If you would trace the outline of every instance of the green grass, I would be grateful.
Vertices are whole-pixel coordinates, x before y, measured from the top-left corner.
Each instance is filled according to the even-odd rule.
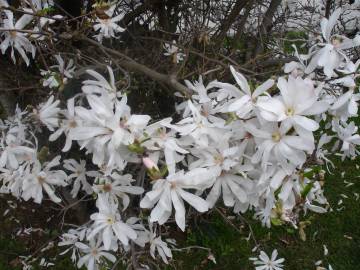
[[[355,201],[354,192],[360,193],[359,173],[355,166],[358,161],[351,161],[341,162],[337,161],[338,170],[332,175],[327,174],[325,182],[325,193],[334,211],[324,214],[309,214],[301,220],[311,220],[311,224],[305,228],[307,238],[305,242],[301,240],[297,231],[288,226],[274,226],[270,229],[262,227],[258,221],[252,219],[250,214],[244,217],[254,231],[254,235],[262,250],[270,254],[274,247],[278,249],[280,256],[285,258],[285,270],[311,270],[316,268],[314,263],[319,260],[324,261],[323,266],[332,265],[335,270],[355,270],[360,269],[360,201]],[[208,259],[209,251],[194,248],[186,251],[174,251],[174,259],[169,266],[161,266],[161,269],[237,269],[241,270],[254,269],[252,262],[247,258],[257,256],[258,252],[251,251],[255,245],[253,239],[246,240],[249,234],[249,226],[240,220],[231,220],[237,229],[228,224],[220,214],[215,211],[209,215],[196,220],[186,234],[179,234],[179,248],[187,246],[200,246],[210,248],[216,260],[217,264]],[[2,225],[0,232],[0,270],[16,270],[22,268],[14,266],[17,256],[29,254],[28,245],[19,240],[11,239],[9,231],[11,227]],[[65,269],[70,270],[75,269],[68,257],[59,257],[58,264],[50,269],[59,270]],[[355,183],[352,187],[345,188],[344,180]],[[325,244],[329,251],[329,255],[324,257],[323,245]],[[336,205],[341,198],[344,203],[340,206]],[[340,177],[342,170],[346,172],[344,178]],[[342,198],[340,194],[348,195],[348,199]],[[341,206],[346,207],[341,211],[337,211]],[[231,216],[231,211],[226,214]],[[50,253],[56,254],[56,250]],[[34,269],[46,269],[38,267]]]
[[[338,162],[338,170],[332,175],[327,174],[325,182],[325,192],[333,211],[325,214],[309,214],[302,219],[312,221],[305,229],[307,238],[305,242],[301,240],[297,231],[288,226],[273,227],[269,229],[263,227],[249,216],[246,217],[261,248],[269,254],[273,249],[277,248],[281,257],[285,258],[285,270],[308,270],[315,269],[315,261],[322,260],[325,267],[330,263],[335,270],[355,270],[360,269],[360,201],[355,200],[354,192],[360,193],[359,173],[355,166],[358,161]],[[242,270],[255,269],[248,257],[255,257],[259,253],[251,251],[254,246],[254,241],[245,239],[249,232],[249,227],[239,221],[232,221],[240,228],[241,233],[227,224],[220,215],[214,214],[210,221],[200,223],[187,235],[186,245],[196,245],[210,248],[216,259],[217,265],[207,259],[208,254],[207,250],[199,250],[193,249],[189,252],[175,253],[175,262],[167,269],[238,269]],[[345,188],[344,180],[355,183],[352,187]],[[329,254],[324,256],[323,244],[327,246]],[[343,199],[343,205],[337,206],[339,199]],[[341,198],[340,194],[348,195],[348,199]],[[340,177],[342,170],[346,172],[344,178]],[[346,207],[341,211],[337,211],[341,206]]]

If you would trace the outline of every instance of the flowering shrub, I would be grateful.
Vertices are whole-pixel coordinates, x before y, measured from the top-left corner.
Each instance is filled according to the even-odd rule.
[[[238,215],[249,211],[265,226],[289,224],[298,229],[300,218],[308,212],[325,213],[329,206],[323,191],[324,169],[334,166],[328,158],[331,151],[340,154],[342,159],[357,157],[360,140],[354,120],[358,113],[359,94],[356,82],[359,64],[353,49],[360,45],[360,36],[349,38],[342,34],[335,34],[334,30],[343,11],[339,8],[328,18],[321,19],[321,35],[311,40],[313,43],[307,54],[299,54],[295,46],[295,57],[285,65],[283,73],[270,76],[264,80],[248,80],[234,64],[228,67],[233,78],[226,81],[213,80],[207,83],[202,77],[193,82],[187,80],[184,85],[170,77],[163,82],[177,91],[176,96],[182,101],[175,105],[176,116],[170,114],[166,118],[134,113],[128,102],[129,92],[120,88],[113,68],[118,65],[130,68],[138,64],[132,59],[113,64],[110,56],[106,63],[107,75],[86,67],[86,72],[79,72],[82,67],[62,53],[54,55],[57,64],[40,71],[43,86],[55,90],[48,94],[47,100],[33,107],[18,108],[8,118],[1,121],[0,169],[1,192],[25,201],[32,200],[39,205],[48,199],[62,207],[67,191],[79,203],[86,198],[94,201],[95,208],[88,213],[88,220],[76,227],[64,231],[58,243],[78,267],[86,266],[90,270],[110,265],[129,256],[137,257],[133,250],[143,250],[166,263],[171,259],[174,240],[161,237],[161,228],[174,220],[179,230],[184,231],[195,214],[209,211],[221,203]],[[28,67],[39,52],[37,48],[39,41],[51,43],[64,38],[64,34],[56,35],[53,27],[65,20],[65,15],[45,13],[54,4],[50,1],[25,1],[21,7],[12,7],[5,1],[0,1],[3,16],[1,30],[1,52],[8,54],[14,63],[23,60]],[[106,46],[101,44],[109,39],[118,39],[125,30],[120,24],[128,10],[119,10],[118,5],[100,1],[94,5],[92,13],[83,15],[88,25],[87,34],[96,39],[82,38],[106,51]],[[164,56],[173,56],[172,65],[179,65],[186,60],[186,52],[173,40],[163,44]],[[284,259],[278,259],[275,249],[270,259],[263,251],[255,262],[256,269],[282,269]],[[69,81],[80,74],[87,73],[79,92],[67,97],[62,91]],[[45,146],[59,140],[63,147],[44,155]],[[44,142],[39,139],[40,134],[46,134],[47,129],[51,134]]]

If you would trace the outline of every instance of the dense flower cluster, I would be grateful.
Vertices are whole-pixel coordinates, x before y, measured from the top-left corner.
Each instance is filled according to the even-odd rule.
[[[147,247],[153,258],[157,253],[166,264],[172,256],[171,249],[174,242],[170,240],[163,241],[158,228],[174,217],[178,227],[185,232],[189,206],[203,214],[221,203],[238,213],[254,211],[254,217],[268,227],[275,223],[288,223],[297,228],[300,216],[308,211],[323,213],[329,208],[318,177],[317,164],[328,163],[326,147],[331,144],[344,158],[357,156],[360,139],[352,117],[357,116],[359,95],[355,82],[359,62],[353,63],[343,50],[360,45],[360,36],[351,39],[331,33],[342,10],[336,10],[329,19],[323,19],[321,24],[323,40],[312,47],[307,57],[298,54],[299,61],[285,65],[286,75],[269,79],[255,87],[231,65],[230,70],[235,83],[212,81],[205,85],[201,77],[197,82],[185,82],[194,95],[175,106],[181,121],[176,121],[171,118],[153,119],[148,115],[133,114],[127,102],[127,95],[117,90],[112,68],[108,66],[109,80],[93,69],[86,72],[93,78],[83,81],[82,93],[68,99],[65,107],[60,107],[60,101],[53,96],[31,111],[17,109],[14,115],[1,122],[0,167],[1,193],[10,193],[17,198],[42,203],[46,198],[58,204],[62,201],[61,188],[70,187],[74,199],[80,194],[95,195],[97,210],[91,214],[89,222],[64,234],[58,245],[67,247],[64,253],[72,251],[72,260],[80,267],[84,265],[90,270],[95,269],[106,260],[116,262],[115,253],[126,254],[134,244],[142,248]],[[11,48],[11,58],[15,61],[14,48],[29,65],[28,52],[34,57],[35,51],[27,33],[17,32],[32,23],[33,16],[23,15],[15,24],[12,12],[6,11],[3,27],[9,29],[2,34],[1,45],[2,54]],[[124,30],[117,24],[123,15],[115,15],[115,6],[98,6],[94,29],[98,40],[113,37]],[[62,153],[79,148],[84,157],[78,160],[73,158],[63,159],[60,153],[51,159],[38,146],[37,131],[45,127],[52,133],[48,141],[54,141],[63,137],[65,141]],[[41,73],[45,77],[42,85],[57,89],[73,76],[76,67],[71,59],[67,65],[59,54],[56,58],[58,64]],[[259,261],[255,261],[256,269],[281,269],[284,259],[275,260],[278,252],[274,251],[271,259],[262,251]],[[175,63],[183,59],[175,44],[166,44],[167,55],[177,54]]]

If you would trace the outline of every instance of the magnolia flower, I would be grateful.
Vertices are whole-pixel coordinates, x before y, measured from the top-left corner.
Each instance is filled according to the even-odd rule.
[[[196,100],[200,103],[205,103],[210,101],[212,100],[208,97],[207,92],[209,88],[204,86],[202,76],[199,76],[199,80],[192,83],[190,81],[186,80],[185,81],[186,86],[195,93],[192,94],[192,99]]]
[[[13,13],[9,11],[5,12],[7,18],[3,20],[3,29],[7,29],[7,31],[3,31],[1,35],[4,37],[0,45],[0,49],[1,49],[3,55],[10,46],[11,48],[11,57],[14,63],[16,63],[16,59],[14,55],[14,49],[16,49],[23,59],[28,66],[29,64],[29,59],[26,53],[31,53],[33,58],[35,57],[35,52],[36,52],[35,48],[28,39],[26,33],[20,32],[16,30],[23,30],[25,26],[29,24],[33,18],[33,16],[27,14],[23,15],[14,25],[14,20]]]
[[[130,145],[139,141],[145,127],[150,119],[149,115],[130,115],[130,108],[126,105],[127,99],[125,95],[120,102],[113,103],[109,96],[105,95],[100,97],[93,95],[87,95],[88,102],[92,110],[87,110],[81,106],[76,112],[76,113],[82,121],[82,125],[74,128],[70,130],[69,135],[72,140],[81,141],[81,144],[87,146],[88,151],[93,152],[93,163],[102,167],[106,161],[108,167],[116,167],[121,170],[126,166],[126,153],[121,150],[123,145],[126,149]]]
[[[91,215],[90,219],[94,221],[93,228],[90,233],[87,237],[89,240],[94,238],[98,234],[102,231],[101,238],[104,244],[104,248],[109,251],[112,241],[114,238],[114,234],[117,239],[120,240],[123,245],[128,246],[129,240],[138,238],[136,232],[127,224],[121,221],[120,213],[117,210],[117,205],[109,202],[108,197],[104,194],[98,194],[97,205],[99,212]]]
[[[286,120],[287,123],[293,125],[295,129],[299,132],[302,130],[309,131],[314,131],[319,128],[319,124],[315,121],[306,117],[306,116],[317,115],[325,112],[328,108],[328,103],[324,101],[318,101],[318,94],[317,96],[318,89],[314,89],[312,80],[306,79],[304,80],[299,77],[295,78],[290,76],[287,82],[283,77],[279,77],[277,85],[281,93],[280,97],[265,98],[257,101],[257,105],[260,109],[261,116],[268,121],[278,121],[278,122]]]
[[[181,52],[179,48],[176,46],[176,42],[174,39],[171,44],[167,43],[165,43],[163,47],[166,52],[163,54],[166,56],[171,56],[173,57],[173,61],[174,63],[178,63],[184,60],[185,54]]]
[[[168,127],[180,133],[181,136],[189,136],[194,142],[196,144],[201,147],[206,147],[209,145],[210,139],[214,141],[220,141],[224,131],[220,128],[224,128],[224,122],[216,123],[210,123],[207,118],[203,116],[190,100],[187,103],[187,104],[192,114],[192,117],[188,117],[183,119],[174,125],[170,124],[164,123],[164,126]]]
[[[87,269],[90,270],[96,270],[100,269],[103,258],[105,258],[110,261],[114,263],[116,261],[116,257],[110,253],[106,252],[106,248],[103,246],[101,246],[101,241],[99,241],[91,240],[90,242],[89,240],[89,245],[87,245],[81,242],[78,242],[75,244],[77,248],[79,248],[82,253],[85,253],[85,255],[79,259],[78,264],[77,262],[77,267],[80,268],[84,265],[86,265]]]
[[[59,122],[58,113],[60,112],[60,108],[56,107],[59,105],[60,101],[58,100],[54,101],[54,96],[50,96],[50,98],[46,101],[48,102],[43,103],[38,106],[38,109],[34,109],[33,112],[34,116],[51,131],[54,131],[54,128],[59,126]]]
[[[122,96],[122,93],[117,91],[117,87],[116,87],[114,74],[112,68],[108,65],[107,68],[109,75],[109,82],[100,74],[97,72],[93,70],[87,70],[87,73],[96,79],[97,80],[87,80],[83,81],[82,91],[87,94],[103,94],[104,91],[108,93],[112,99],[118,98]]]
[[[269,161],[276,160],[288,173],[292,172],[294,166],[302,165],[306,159],[306,155],[305,151],[310,154],[315,148],[313,141],[300,136],[290,135],[286,134],[290,131],[290,126],[288,126],[283,123],[278,127],[277,123],[266,123],[259,129],[249,123],[245,127],[254,137],[259,139],[257,150],[251,158],[252,163],[257,163],[261,161],[262,167],[265,170]]]
[[[241,91],[242,96],[229,104],[227,108],[225,106],[225,111],[230,112],[235,112],[241,118],[247,118],[252,111],[254,110],[257,98],[259,96],[269,89],[274,85],[274,80],[270,79],[265,82],[259,86],[252,92],[248,83],[246,79],[242,74],[238,72],[230,65],[230,69],[232,74],[240,88],[240,93]]]
[[[72,144],[72,140],[69,134],[72,129],[75,128],[80,125],[81,120],[80,119],[80,118],[75,116],[75,109],[74,102],[75,102],[74,98],[72,98],[67,100],[67,110],[61,112],[65,117],[65,119],[61,119],[60,122],[59,129],[57,129],[54,133],[50,135],[49,140],[49,141],[53,141],[57,140],[60,136],[60,135],[64,133],[66,135],[66,139],[65,144],[62,150],[64,152],[66,152],[70,150]]]
[[[50,65],[50,69],[56,69],[56,71],[46,70],[48,71],[42,70],[40,75],[44,76],[43,85],[45,87],[53,88],[65,85],[68,79],[72,78],[74,73],[75,68],[73,60],[71,58],[70,60],[66,66],[64,61],[61,55],[56,55],[55,58],[59,64],[51,66]]]
[[[249,179],[229,173],[222,173],[216,180],[207,196],[206,200],[209,204],[209,207],[212,208],[215,204],[222,193],[225,206],[230,207],[235,205],[236,200],[243,204],[248,204],[248,193],[251,189],[253,184],[251,180]]]
[[[173,120],[170,118],[166,118],[162,120],[147,126],[144,131],[148,134],[148,139],[142,145],[146,147],[148,150],[157,151],[161,150],[163,151],[167,168],[170,174],[175,173],[176,167],[176,163],[180,162],[188,151],[183,148],[180,144],[180,141],[175,137],[175,133],[173,130],[167,131],[166,126],[171,126],[170,122]]]
[[[130,174],[122,175],[115,172],[108,176],[103,176],[99,177],[98,183],[93,186],[94,191],[97,193],[102,193],[107,194],[108,198],[115,203],[119,202],[117,198],[122,198],[123,211],[128,207],[130,200],[129,196],[126,194],[131,194],[138,195],[142,194],[145,190],[141,187],[137,186],[132,186],[131,183],[135,181]]]
[[[341,150],[343,153],[343,159],[347,156],[357,156],[359,152],[356,148],[357,145],[360,145],[360,136],[358,133],[357,135],[358,128],[355,124],[354,122],[350,122],[350,123],[346,125],[341,123],[335,123],[337,124],[333,126],[335,132],[337,132],[339,138],[342,142]]]
[[[99,33],[95,36],[98,41],[101,42],[104,37],[107,38],[112,38],[110,37],[116,38],[115,34],[118,33],[124,32],[125,30],[124,28],[120,27],[117,23],[121,21],[125,14],[120,14],[114,17],[113,17],[116,6],[115,4],[114,4],[106,10],[102,10],[101,11],[102,7],[99,7],[99,14],[97,14],[96,22],[93,27],[95,31],[99,31]]]
[[[30,200],[28,199],[33,198],[36,203],[41,204],[43,197],[43,188],[51,200],[57,203],[61,202],[61,199],[56,195],[54,190],[54,186],[65,186],[69,184],[66,182],[67,176],[65,172],[61,170],[52,170],[52,168],[60,164],[60,156],[57,156],[51,161],[42,166],[39,161],[35,162],[31,171],[25,177],[22,188],[23,191],[22,196],[25,201]]]
[[[63,233],[60,237],[60,241],[58,242],[58,246],[61,247],[65,246],[67,248],[66,249],[58,255],[63,255],[69,252],[70,251],[72,251],[71,258],[71,260],[75,263],[77,258],[76,255],[77,249],[76,245],[79,241],[83,241],[85,237],[86,229],[85,229],[81,227],[77,229],[70,229],[67,233]]]
[[[330,81],[331,84],[340,84],[351,89],[355,88],[356,86],[355,80],[360,76],[360,74],[357,73],[357,71],[360,65],[360,59],[358,59],[355,63],[351,62],[351,61],[347,63],[343,69],[339,69],[337,70],[343,74],[343,77],[333,80]]]
[[[161,236],[157,236],[156,231],[157,230],[153,228],[153,223],[149,222],[149,236],[150,250],[150,254],[155,260],[155,252],[157,251],[164,263],[168,264],[168,259],[166,258],[172,258],[172,253],[166,242],[164,242],[161,238]]]
[[[286,260],[283,258],[277,259],[278,253],[276,249],[272,252],[271,258],[269,258],[267,254],[263,251],[260,251],[259,259],[257,258],[250,258],[250,260],[254,261],[255,269],[258,270],[281,270],[283,269],[283,265],[282,263]]]
[[[316,45],[310,49],[310,53],[312,56],[311,60],[305,71],[307,73],[312,73],[317,66],[322,67],[326,76],[329,78],[334,75],[334,69],[336,69],[341,65],[343,60],[349,61],[344,50],[352,48],[360,45],[360,36],[356,36],[354,39],[350,39],[344,36],[340,35],[331,35],[331,33],[336,24],[338,19],[342,11],[339,7],[330,17],[329,19],[325,18],[322,19],[321,24],[322,35],[325,43],[320,43]],[[321,46],[322,48],[318,50],[317,46]]]
[[[175,219],[177,224],[183,232],[185,229],[185,208],[183,199],[200,212],[204,212],[208,210],[209,206],[205,200],[198,196],[184,190],[185,189],[203,189],[210,185],[211,185],[211,171],[199,168],[188,172],[185,175],[184,171],[180,171],[174,174],[170,175],[165,179],[160,179],[156,180],[151,191],[147,192],[145,196],[140,203],[140,208],[153,208],[150,217],[150,222],[154,222],[156,221],[161,225],[167,221],[172,212],[172,206],[175,210]]]
[[[23,140],[17,136],[15,136],[9,132],[7,135],[3,134],[3,135],[0,141],[0,168],[4,168],[4,167],[13,169],[17,169],[19,165],[25,160],[30,160],[30,161],[34,158],[35,150],[23,144],[29,144],[29,142]]]
[[[343,121],[346,121],[349,117],[353,117],[357,116],[358,112],[358,106],[357,101],[360,100],[360,95],[359,93],[355,94],[353,90],[348,90],[348,91],[340,96],[333,104],[330,108],[332,114],[338,117]]]
[[[67,159],[69,160],[64,160],[64,164],[63,167],[71,172],[72,172],[68,177],[68,179],[73,180],[73,189],[71,190],[71,194],[73,198],[75,198],[80,190],[80,186],[88,195],[92,194],[92,189],[91,185],[87,182],[87,177],[92,177],[94,176],[96,172],[94,171],[87,171],[86,168],[86,161],[84,160],[80,160],[80,163],[73,159]]]

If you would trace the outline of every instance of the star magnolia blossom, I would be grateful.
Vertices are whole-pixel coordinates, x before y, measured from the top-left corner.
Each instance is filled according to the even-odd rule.
[[[230,69],[232,74],[240,88],[243,95],[238,99],[231,103],[225,111],[230,112],[235,112],[241,118],[248,118],[250,113],[254,110],[257,98],[259,96],[271,88],[274,84],[274,80],[269,79],[265,82],[255,89],[253,93],[251,93],[250,87],[246,79],[242,74],[238,72],[230,65]]]
[[[208,203],[202,198],[184,190],[185,189],[200,189],[201,187],[205,188],[209,183],[209,179],[211,176],[211,171],[204,169],[195,169],[185,174],[182,170],[172,175],[170,175],[165,179],[160,179],[156,180],[153,186],[153,190],[147,193],[140,203],[141,208],[153,208],[150,217],[150,222],[154,222],[156,221],[160,224],[164,224],[168,219],[172,212],[172,207],[175,207],[175,219],[177,224],[183,232],[185,229],[185,213],[184,200],[200,212],[206,212],[209,208]]]
[[[114,263],[116,261],[116,257],[110,253],[105,251],[106,250],[103,245],[102,247],[100,241],[95,241],[93,240],[89,242],[89,245],[84,244],[80,242],[76,242],[76,246],[84,254],[79,260],[76,267],[80,268],[84,265],[86,265],[87,269],[90,270],[96,270],[101,269],[100,267],[102,259],[105,258],[110,261]]]
[[[115,34],[118,33],[125,31],[125,29],[119,26],[117,22],[120,22],[124,16],[124,14],[120,14],[116,16],[113,17],[116,6],[117,5],[113,5],[106,10],[101,12],[101,14],[96,18],[96,22],[93,27],[95,31],[99,31],[99,33],[95,36],[98,41],[101,42],[104,37],[107,38],[116,37]]]
[[[316,44],[313,48],[310,49],[310,54],[312,54],[312,58],[310,62],[305,71],[307,73],[312,73],[317,66],[322,67],[325,74],[328,78],[332,77],[334,74],[334,69],[337,69],[344,60],[347,62],[349,61],[344,50],[352,48],[360,45],[360,36],[356,36],[354,39],[350,39],[344,36],[340,35],[331,35],[331,33],[336,24],[338,19],[342,11],[340,7],[331,15],[329,19],[325,18],[322,19],[321,24],[322,35],[325,43]],[[318,50],[316,46],[321,46],[322,48]]]
[[[108,199],[107,199],[105,194],[98,194],[97,205],[99,212],[91,215],[90,219],[94,221],[93,228],[91,232],[87,237],[87,239],[92,239],[101,232],[102,240],[105,249],[109,250],[115,235],[115,238],[119,240],[124,246],[128,245],[130,239],[137,239],[137,234],[131,227],[125,223],[121,221],[121,217],[117,210],[117,205],[109,203]]]
[[[287,81],[283,77],[279,77],[277,85],[281,93],[281,95],[277,97],[265,98],[258,100],[257,105],[259,107],[261,116],[268,121],[278,121],[276,122],[284,121],[286,124],[293,125],[295,129],[299,132],[303,130],[308,131],[314,131],[319,128],[319,124],[315,121],[305,116],[317,115],[326,111],[329,106],[327,102],[318,100],[318,93],[319,89],[315,89],[311,80],[307,79],[303,80],[301,77],[294,78],[290,76]]]
[[[0,49],[1,49],[3,55],[10,46],[11,48],[11,57],[15,64],[16,60],[14,53],[14,49],[16,49],[23,59],[28,66],[30,61],[26,53],[31,53],[33,58],[35,57],[35,52],[36,52],[35,48],[27,38],[27,33],[20,32],[33,20],[33,16],[25,14],[14,24],[14,20],[13,13],[9,11],[5,12],[7,18],[3,20],[3,28],[11,30],[1,32],[3,33],[0,35],[4,37],[0,45]]]
[[[277,260],[278,253],[276,249],[272,252],[271,258],[269,258],[267,254],[263,251],[260,251],[259,259],[255,258],[249,258],[254,261],[255,269],[258,270],[283,270],[283,265],[282,263],[286,260],[282,258],[278,259]]]
[[[22,188],[23,191],[22,196],[25,201],[30,200],[28,199],[33,198],[36,203],[40,204],[43,199],[43,191],[44,189],[51,200],[57,203],[61,202],[61,200],[55,193],[54,186],[67,186],[67,181],[66,183],[67,176],[65,172],[61,170],[52,170],[52,168],[60,164],[60,156],[56,156],[52,161],[48,163],[43,167],[41,165],[38,161],[35,163],[29,174],[25,177]]]

